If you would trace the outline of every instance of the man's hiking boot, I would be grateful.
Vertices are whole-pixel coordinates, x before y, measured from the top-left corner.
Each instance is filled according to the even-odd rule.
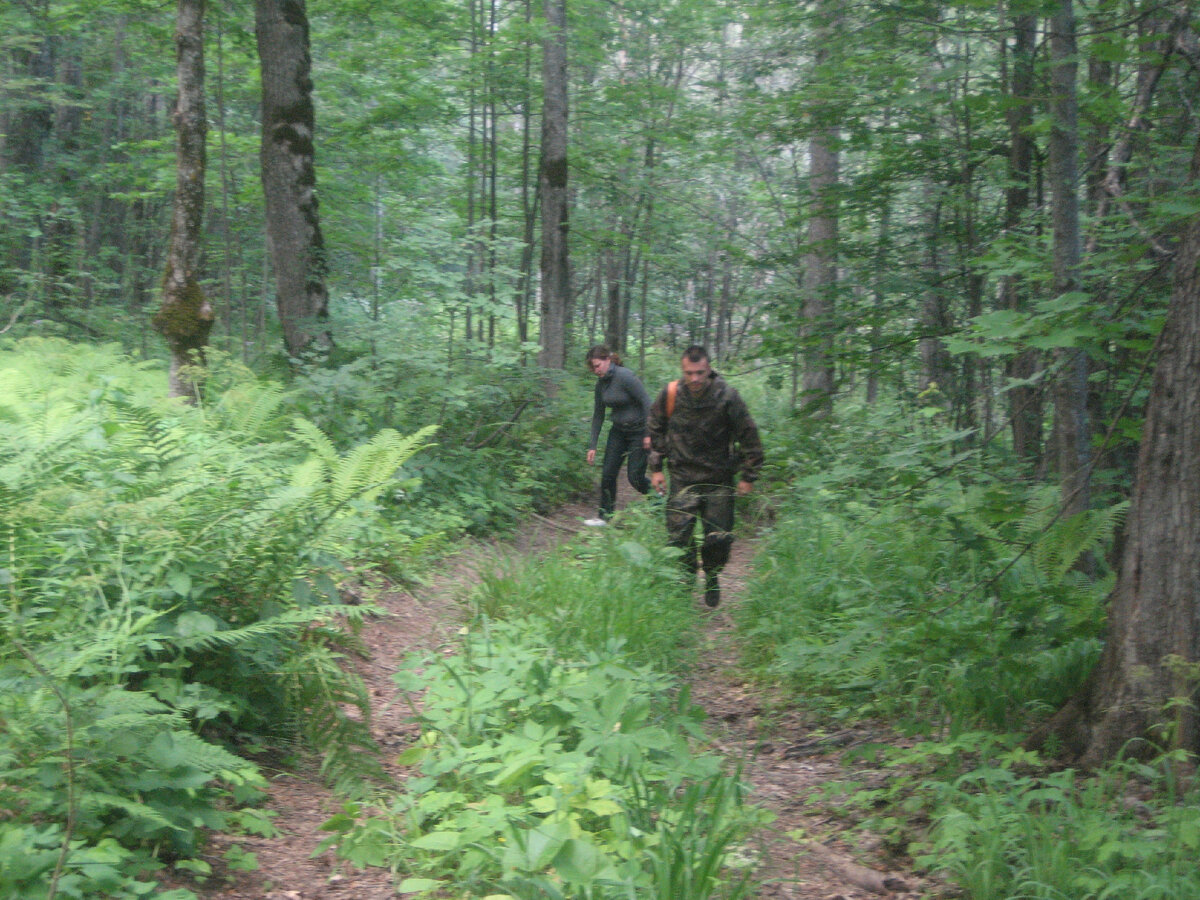
[[[707,606],[711,608],[715,608],[719,605],[721,597],[718,577],[716,574],[706,573],[705,586],[704,601]]]
[[[590,518],[583,521],[583,525],[590,527],[602,527],[607,525],[606,520],[602,518]]]

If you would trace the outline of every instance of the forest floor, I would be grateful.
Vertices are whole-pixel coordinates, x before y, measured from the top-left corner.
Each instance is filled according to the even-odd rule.
[[[707,711],[712,750],[742,764],[753,802],[776,816],[747,849],[757,858],[758,900],[913,900],[947,895],[944,888],[909,872],[888,868],[886,848],[857,830],[823,799],[828,789],[847,781],[867,786],[882,784],[885,775],[864,762],[843,759],[847,747],[896,740],[894,736],[859,727],[852,731],[816,732],[765,687],[746,681],[741,672],[728,609],[738,603],[750,573],[750,561],[757,548],[753,537],[735,541],[732,560],[722,576],[723,604],[705,620],[698,661],[689,677],[693,700]],[[537,555],[571,537],[594,512],[590,504],[566,504],[551,517],[532,517],[506,542],[475,542],[449,560],[423,584],[411,590],[365,591],[388,615],[369,621],[362,634],[370,655],[359,664],[374,703],[372,728],[386,758],[393,759],[417,736],[408,701],[395,687],[392,676],[408,652],[453,647],[467,597],[483,570],[515,555]],[[390,873],[384,869],[350,869],[330,852],[312,855],[326,833],[320,827],[342,804],[323,783],[314,764],[269,771],[270,791],[267,808],[275,812],[276,837],[217,835],[204,854],[214,873],[202,886],[185,883],[204,900],[381,900],[396,897]],[[257,870],[232,871],[224,862],[224,853],[234,844],[257,858]],[[695,602],[703,605],[698,584]]]

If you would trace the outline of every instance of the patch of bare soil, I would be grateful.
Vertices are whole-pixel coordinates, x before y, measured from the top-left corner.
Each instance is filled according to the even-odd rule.
[[[901,900],[934,897],[933,889],[911,874],[888,870],[876,848],[856,846],[846,839],[846,825],[830,814],[818,798],[823,786],[847,776],[837,747],[812,738],[801,717],[776,711],[784,706],[741,678],[728,610],[740,602],[756,541],[739,539],[722,580],[723,605],[707,619],[699,662],[690,679],[693,699],[707,710],[715,750],[742,762],[754,802],[773,811],[777,820],[756,839],[762,900],[857,900],[879,896]],[[326,833],[319,828],[342,804],[322,783],[314,766],[273,773],[267,807],[276,813],[277,837],[217,835],[203,856],[213,866],[214,874],[204,885],[186,884],[204,900],[376,900],[395,897],[393,874],[383,869],[351,869],[328,852],[312,855]],[[567,505],[550,517],[532,516],[512,539],[503,543],[473,543],[415,590],[385,590],[372,598],[388,615],[369,621],[362,634],[370,655],[358,666],[373,699],[372,730],[387,759],[394,759],[416,735],[409,699],[400,696],[391,678],[406,653],[451,646],[462,619],[462,604],[479,578],[479,570],[500,558],[541,553],[584,529],[581,521],[595,513],[590,504]],[[257,857],[258,868],[252,872],[230,871],[222,859],[233,843]],[[619,502],[630,502],[625,484]]]

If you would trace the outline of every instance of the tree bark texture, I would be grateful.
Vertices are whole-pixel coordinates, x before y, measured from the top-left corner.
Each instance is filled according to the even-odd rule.
[[[840,159],[838,147],[839,135],[835,125],[820,128],[810,141],[810,190],[811,202],[806,251],[802,331],[804,342],[804,368],[801,385],[802,404],[816,414],[825,415],[831,411],[834,391],[832,320],[837,273],[838,214],[836,193],[838,186]],[[825,49],[818,53],[818,67],[825,61]]]
[[[539,182],[542,215],[541,292],[541,322],[539,364],[546,368],[559,369],[565,368],[570,306],[570,289],[568,243],[568,149],[567,132],[568,110],[565,0],[545,0],[546,33],[543,60],[543,109]]]
[[[163,288],[162,305],[152,322],[166,340],[170,353],[169,392],[171,396],[193,398],[194,386],[184,367],[202,364],[204,348],[214,321],[214,311],[200,286],[198,274],[205,198],[206,138],[203,37],[204,0],[178,0],[175,41],[176,45],[178,92],[174,115],[176,134],[177,179]]]
[[[942,201],[940,187],[930,177],[924,183],[924,244],[923,273],[926,284],[922,302],[920,319],[921,337],[918,344],[921,366],[917,387],[921,393],[931,392],[930,396],[937,396],[939,404],[949,409],[957,388],[954,382],[951,358],[945,347],[944,338],[951,330],[951,314],[947,298],[942,286]]]
[[[1051,129],[1049,139],[1049,156],[1051,172],[1054,288],[1056,296],[1078,290],[1081,241],[1079,217],[1077,67],[1076,33],[1073,0],[1061,0],[1050,21],[1051,95]],[[1056,354],[1059,369],[1054,384],[1056,455],[1065,512],[1069,516],[1089,508],[1089,485],[1091,462],[1090,429],[1088,410],[1088,357],[1081,348],[1066,348]]]
[[[294,358],[308,351],[326,352],[333,343],[328,327],[327,265],[319,219],[314,160],[314,117],[308,20],[304,0],[256,0],[256,36],[262,76],[262,131],[261,164],[269,244],[275,275],[278,312],[287,351]]]
[[[1168,316],[1159,341],[1159,358],[1147,407],[1118,580],[1110,599],[1108,638],[1100,660],[1081,693],[1053,718],[1045,734],[1058,734],[1070,754],[1091,766],[1122,753],[1144,757],[1167,745],[1200,753],[1200,720],[1197,707],[1200,681],[1200,533],[1200,215],[1192,215],[1176,259]],[[1191,170],[1193,190],[1200,175],[1200,141],[1194,151]]]
[[[1036,16],[1022,14],[1013,19],[1012,73],[1009,88],[1009,107],[1006,114],[1009,131],[1008,182],[1005,200],[1005,227],[1011,234],[1020,228],[1030,206],[1032,183],[1032,164],[1035,148],[1030,129],[1033,119],[1033,94],[1035,83],[1034,57],[1036,48]],[[1042,368],[1041,354],[1035,350],[1025,350],[1007,364],[1007,375],[1013,380],[1026,383],[1008,389],[1009,414],[1014,454],[1036,466],[1040,462],[1043,438],[1043,405],[1041,387],[1028,383]],[[1003,302],[1006,308],[1017,311],[1027,308],[1026,289],[1017,275],[1009,275],[1002,279]]]

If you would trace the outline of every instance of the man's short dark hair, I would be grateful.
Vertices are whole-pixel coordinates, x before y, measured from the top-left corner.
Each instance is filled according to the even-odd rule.
[[[709,360],[708,352],[705,347],[700,345],[691,345],[683,352],[683,357],[693,363],[697,363]]]

